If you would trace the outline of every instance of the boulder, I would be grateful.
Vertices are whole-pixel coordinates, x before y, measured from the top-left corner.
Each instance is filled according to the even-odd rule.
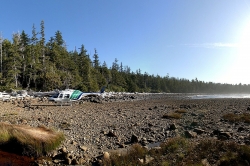
[[[193,131],[197,133],[198,134],[203,134],[205,131],[201,129],[197,128],[196,127]]]
[[[64,147],[60,149],[60,152],[64,153],[63,154],[67,153],[67,151],[66,147]]]
[[[228,132],[222,132],[221,131],[220,136],[225,136],[228,140],[231,136],[232,135]]]
[[[88,148],[85,146],[80,146],[79,148],[84,151],[87,151]]]
[[[188,131],[186,130],[184,133],[187,138],[196,138],[197,137],[197,133],[196,132]]]
[[[173,130],[177,129],[177,125],[173,123],[174,124],[170,124],[170,128],[168,129]]]
[[[79,164],[82,165],[86,164],[87,162],[87,160],[82,158],[79,158],[78,161]]]
[[[138,143],[139,141],[139,140],[138,136],[137,136],[133,134],[131,137],[131,143]]]
[[[244,127],[240,126],[242,127],[239,127],[237,131],[240,132],[244,130]]]
[[[107,136],[112,137],[117,137],[114,133],[113,131],[109,131],[109,134],[108,132]]]
[[[70,158],[66,158],[68,159],[65,159],[65,163],[68,165],[70,165],[72,161]]]
[[[103,155],[103,159],[105,160],[109,160],[110,159],[110,155],[109,152],[104,152]]]
[[[75,159],[76,158],[72,159],[71,164],[74,165],[78,165],[80,163]]]

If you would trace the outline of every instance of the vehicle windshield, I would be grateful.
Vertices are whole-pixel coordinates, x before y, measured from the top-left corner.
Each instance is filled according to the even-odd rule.
[[[60,93],[57,93],[53,95],[52,98],[57,98],[59,94]]]

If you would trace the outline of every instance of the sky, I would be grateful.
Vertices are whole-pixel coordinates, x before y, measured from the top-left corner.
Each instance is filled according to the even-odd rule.
[[[250,0],[45,0],[41,1],[37,0],[0,0],[1,4],[0,11],[0,32],[3,38],[12,41],[12,34],[23,31],[32,37],[32,25],[36,27],[38,33],[40,30],[40,24],[43,19],[45,27],[45,37],[47,41],[54,36],[57,29],[61,32],[69,52],[79,48],[83,44],[88,52],[87,53],[92,57],[96,48],[99,58],[101,64],[105,61],[110,68],[115,59],[124,66],[129,66],[134,73],[139,69],[144,73],[179,78],[183,78],[191,80],[196,78],[201,81],[219,83],[240,84],[250,84]]]

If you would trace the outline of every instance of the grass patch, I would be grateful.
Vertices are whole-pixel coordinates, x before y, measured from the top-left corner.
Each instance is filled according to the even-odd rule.
[[[210,164],[215,165],[213,164],[220,165],[248,165],[250,162],[250,147],[246,145],[240,145],[236,143],[232,142],[225,142],[217,140],[203,140],[196,146],[193,149],[190,153],[186,160],[187,162],[192,163],[191,161],[195,161],[198,162],[202,159],[206,158],[209,162]]]
[[[161,117],[163,118],[170,119],[179,119],[183,116],[179,113],[167,113],[169,114],[165,114]]]
[[[179,114],[183,113],[187,113],[188,112],[184,109],[178,109],[180,110],[176,110],[175,113],[181,113]]]
[[[127,166],[142,165],[142,164],[139,159],[143,159],[146,155],[148,151],[145,148],[138,144],[133,144],[126,154],[122,155],[120,155],[116,153],[111,154],[111,156],[110,160],[108,159],[104,160],[103,163],[104,165],[121,166]]]
[[[241,122],[250,123],[250,115],[249,113],[237,114],[229,113],[224,115],[223,114],[222,118],[231,122]]]
[[[172,138],[170,139],[166,142],[162,144],[161,143],[162,152],[166,154],[169,153],[177,153],[179,151],[183,151],[185,149],[189,146],[188,144],[188,140],[184,139],[186,138],[180,137],[175,137],[177,138]]]
[[[210,110],[204,109],[200,109],[202,110],[198,110],[195,112],[202,113],[206,113]]]
[[[6,113],[1,116],[14,116],[19,114],[15,112],[11,113]]]
[[[195,165],[199,166],[204,165],[204,160],[211,165],[218,165],[222,166],[231,165],[249,165],[250,161],[250,146],[246,145],[240,145],[236,143],[232,142],[224,142],[219,140],[209,139],[203,140],[199,142],[195,143],[191,140],[179,137],[169,139],[167,142],[161,144],[161,148],[153,149],[148,150],[142,147],[138,144],[132,146],[131,148],[125,155],[111,154],[110,159],[103,160],[103,165],[111,166],[112,165],[119,166],[146,165],[152,166],[157,165],[163,166],[186,165],[194,166]],[[146,161],[149,156],[153,159],[147,163]]]
[[[0,123],[0,149],[4,150],[5,151],[23,155],[32,156],[37,157],[45,154],[59,146],[64,139],[64,135],[62,133],[54,131],[43,126],[37,127],[38,128],[33,128],[29,126],[17,125],[13,125],[5,123]]]

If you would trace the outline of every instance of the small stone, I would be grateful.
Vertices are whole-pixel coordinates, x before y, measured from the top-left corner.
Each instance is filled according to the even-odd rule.
[[[100,133],[105,135],[109,134],[105,131],[103,130],[102,129]]]
[[[56,151],[52,151],[49,156],[52,158],[53,158],[58,155],[58,152]]]
[[[64,157],[64,159],[66,159],[70,158],[71,154],[70,156],[70,153],[66,152],[67,153],[63,153]]]
[[[71,144],[76,145],[77,145],[77,142],[76,142],[72,140]]]
[[[175,124],[170,124],[170,130],[176,130],[177,129],[177,125]]]
[[[108,152],[104,152],[103,155],[103,159],[105,160],[109,160],[110,158],[110,154]]]
[[[231,136],[232,135],[228,132],[221,132],[218,137],[218,139],[223,140],[228,140]]]
[[[56,159],[52,161],[55,162],[53,163],[57,164],[61,163],[63,160]]]
[[[131,143],[138,143],[139,141],[138,136],[137,136],[133,134],[131,137]]]
[[[64,147],[59,150],[63,153],[66,153],[67,151],[66,147]]]
[[[192,130],[198,134],[201,134],[205,132],[204,130],[198,128],[194,128],[196,129]]]
[[[187,138],[196,138],[197,137],[197,133],[195,132],[189,131],[185,131],[184,133]]]
[[[21,119],[21,123],[23,124],[27,124],[27,120],[23,119]]]
[[[103,165],[103,161],[101,159],[97,159],[97,164],[99,165]]]
[[[191,116],[197,116],[199,115],[195,113],[191,113]]]
[[[79,163],[76,159],[72,159],[72,160],[71,164],[74,165],[78,165]]]
[[[147,164],[153,160],[154,160],[154,158],[148,155],[146,155],[145,158],[145,162],[143,163]]]
[[[139,158],[138,159],[141,164],[145,163],[144,162],[144,160]]]
[[[109,134],[108,132],[107,136],[112,137],[118,137],[113,133],[115,132],[109,131]]]
[[[237,131],[240,132],[244,130],[244,127],[239,127]]]
[[[220,131],[218,129],[214,130],[211,134],[211,136],[218,135],[219,135]]]
[[[66,164],[69,165],[71,164],[72,160],[70,158],[66,158],[68,159],[65,159]]]
[[[155,142],[157,141],[155,139],[151,137],[151,139],[150,137],[147,141],[150,143]]]
[[[82,165],[86,164],[87,161],[85,159],[81,158],[79,158],[78,161],[79,164]]]
[[[151,123],[148,123],[149,128],[150,127],[155,126]]]
[[[121,148],[125,148],[125,144],[121,143],[118,143],[120,149]]]
[[[85,146],[80,146],[80,149],[84,151],[87,151],[88,148]]]

